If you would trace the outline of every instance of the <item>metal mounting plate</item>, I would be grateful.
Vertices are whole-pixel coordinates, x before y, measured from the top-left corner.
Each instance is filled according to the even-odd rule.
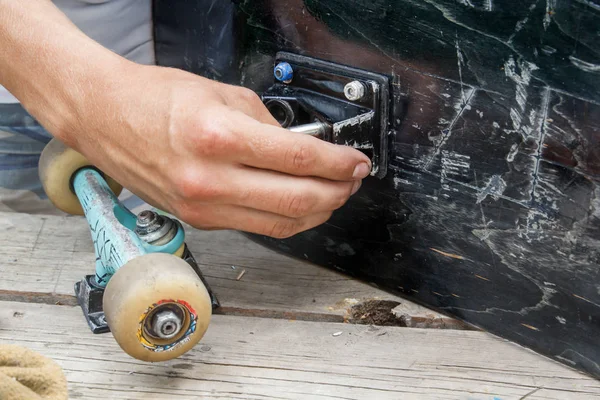
[[[291,81],[284,83],[276,80],[273,86],[263,94],[263,101],[278,98],[294,99],[307,110],[309,115],[318,114],[334,126],[332,135],[324,139],[336,144],[347,145],[361,150],[371,158],[373,164],[372,175],[382,179],[387,172],[390,88],[387,76],[321,60],[285,52],[279,52],[276,57],[276,65],[282,62],[288,62],[293,70],[293,77]],[[354,81],[360,81],[365,87],[365,96],[361,99],[349,102],[344,93],[344,89],[347,84]]]

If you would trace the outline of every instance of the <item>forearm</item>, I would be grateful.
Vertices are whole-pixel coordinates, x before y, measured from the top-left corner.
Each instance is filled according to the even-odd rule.
[[[56,137],[75,146],[79,139],[72,128],[82,111],[94,101],[95,94],[105,93],[115,83],[115,69],[119,68],[127,61],[106,49],[86,36],[58,9],[48,0],[0,0],[0,83],[4,86],[21,102],[26,109]]]

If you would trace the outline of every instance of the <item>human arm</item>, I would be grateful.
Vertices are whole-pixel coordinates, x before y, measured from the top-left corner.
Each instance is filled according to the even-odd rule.
[[[343,205],[371,169],[368,158],[356,150],[327,143],[280,128],[253,92],[243,88],[221,84],[180,70],[135,64],[111,52],[84,35],[49,0],[0,0],[0,83],[9,89],[36,118],[56,137],[83,154],[101,169],[149,203],[172,213],[194,226],[205,229],[226,228],[243,230],[278,237],[285,237],[320,224],[328,219],[332,211]]]

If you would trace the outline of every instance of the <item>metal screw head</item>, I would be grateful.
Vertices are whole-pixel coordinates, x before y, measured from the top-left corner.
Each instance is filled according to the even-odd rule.
[[[365,96],[365,86],[359,81],[353,81],[345,85],[344,90],[344,94],[347,99],[351,101],[357,101],[361,99]]]
[[[154,317],[152,325],[152,330],[159,338],[164,339],[170,339],[176,336],[181,330],[182,326],[182,322],[180,318],[176,314],[176,313],[170,310],[166,310],[157,313]]]

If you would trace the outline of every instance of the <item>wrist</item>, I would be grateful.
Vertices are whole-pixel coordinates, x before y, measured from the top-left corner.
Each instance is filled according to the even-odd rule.
[[[115,81],[123,78],[121,72],[130,62],[110,51],[88,37],[49,1],[45,0],[29,0],[25,2],[0,0],[0,83],[8,89],[21,103],[51,134],[71,146],[85,138],[89,116],[95,115],[102,106],[102,98],[116,86]]]
[[[89,54],[82,54],[82,60],[75,61],[70,68],[65,68],[65,74],[57,78],[50,87],[46,87],[42,96],[47,97],[48,92],[51,98],[41,102],[35,102],[36,107],[50,107],[36,112],[46,121],[42,122],[51,133],[70,147],[81,151],[88,141],[102,141],[98,136],[100,131],[106,131],[105,126],[111,122],[109,117],[115,117],[113,106],[117,100],[121,100],[123,89],[134,74],[137,65],[103,48]]]

